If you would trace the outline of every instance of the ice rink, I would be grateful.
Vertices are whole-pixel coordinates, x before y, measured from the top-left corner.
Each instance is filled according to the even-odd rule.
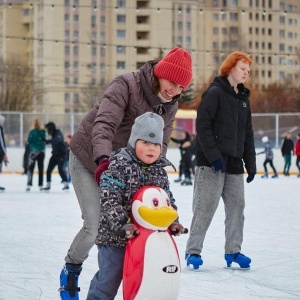
[[[176,239],[181,258],[182,270],[179,300],[197,300],[201,299],[228,300],[237,299],[245,300],[264,299],[277,300],[300,299],[300,178],[293,176],[276,179],[262,179],[258,175],[252,183],[246,185],[246,202],[244,240],[242,252],[252,258],[251,271],[240,271],[224,269],[224,211],[222,200],[207,234],[202,255],[204,263],[198,272],[186,269],[184,258],[185,246],[188,236],[182,235]],[[6,187],[6,193],[0,193],[0,300],[59,300],[59,277],[69,245],[82,225],[80,211],[72,185],[70,191],[62,192],[59,175],[54,175],[51,193],[41,193],[37,187],[37,176],[34,177],[34,186],[31,192],[25,193],[26,177],[18,174],[0,174],[0,185]],[[173,182],[177,175],[170,174],[171,188],[176,199],[181,223],[189,228],[192,215],[192,186],[183,186]],[[80,299],[86,299],[89,283],[97,269],[97,248],[93,247],[89,257],[84,264],[79,283],[81,288]],[[121,288],[116,299],[122,300]]]

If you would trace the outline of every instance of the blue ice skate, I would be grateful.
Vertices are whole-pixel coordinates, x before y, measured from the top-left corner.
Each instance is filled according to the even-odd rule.
[[[248,257],[239,252],[231,254],[225,254],[224,257],[227,263],[227,267],[230,268],[231,268],[232,262],[236,263],[241,267],[238,269],[242,269],[246,270],[251,268],[250,267],[251,259]]]
[[[200,255],[196,254],[186,254],[185,258],[187,262],[187,266],[192,265],[194,270],[198,270],[199,268],[203,263],[203,261]]]
[[[81,265],[70,264],[66,264],[63,268],[60,275],[60,286],[59,290],[61,299],[64,300],[79,300],[79,296],[78,294],[80,290],[78,286],[78,279],[82,269]]]
[[[260,177],[262,178],[268,178],[268,173],[265,173],[265,174]]]
[[[278,174],[276,173],[270,178],[278,178]]]

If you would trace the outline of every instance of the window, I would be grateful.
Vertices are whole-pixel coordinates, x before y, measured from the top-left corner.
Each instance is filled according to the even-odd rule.
[[[124,46],[120,46],[120,45],[116,47],[116,50],[117,54],[126,54],[126,47]]]
[[[73,54],[76,56],[80,55],[79,54],[79,47],[78,46],[74,46],[73,49]]]
[[[125,69],[126,65],[125,61],[117,61],[117,69]]]
[[[191,37],[187,36],[186,39],[186,45],[189,46],[191,45]]]
[[[69,93],[65,93],[64,97],[65,101],[65,103],[70,103],[70,94]]]
[[[101,16],[100,19],[100,24],[105,24],[106,23],[106,19],[105,16]]]
[[[73,65],[73,67],[74,71],[78,71],[78,66],[79,66],[78,62],[74,62]]]
[[[238,19],[238,13],[231,12],[230,15],[230,20],[233,21],[237,21]]]
[[[182,44],[182,36],[178,36],[177,39],[177,44],[181,46]]]
[[[285,24],[285,16],[280,16],[279,19],[279,23],[281,24]]]
[[[68,70],[70,67],[70,63],[69,62],[65,62],[65,70]]]
[[[180,20],[177,24],[177,28],[178,30],[182,30],[183,28],[182,20],[181,22]]]
[[[78,77],[74,77],[73,82],[74,85],[78,85]]]
[[[285,30],[279,30],[279,34],[280,38],[285,38]]]
[[[213,16],[213,20],[215,21],[219,20],[219,14],[218,13],[214,13]]]
[[[69,46],[65,46],[65,55],[69,55],[70,53],[70,47]]]
[[[186,22],[186,28],[189,32],[191,29],[191,22]]]
[[[75,39],[77,41],[79,37],[79,33],[76,29],[73,34],[74,41]]]
[[[219,48],[218,43],[219,42],[213,42],[213,49],[216,50]]]
[[[79,16],[80,15],[76,14],[74,16],[74,22],[77,23],[79,22]]]
[[[25,8],[27,9],[23,9],[23,16],[29,16],[30,12],[29,8]]]
[[[100,72],[103,72],[101,73],[105,72],[105,65],[106,64],[102,63],[100,65]]]
[[[213,35],[218,35],[219,33],[219,28],[214,27],[213,30]]]
[[[70,20],[70,15],[69,14],[65,14],[64,18],[65,22],[69,22]]]
[[[284,52],[285,50],[285,44],[281,43],[279,45],[279,50],[280,52]]]
[[[281,71],[279,73],[279,79],[285,79],[285,72]]]
[[[126,23],[126,17],[127,16],[123,15],[118,14],[117,17],[117,23]]]
[[[74,95],[74,104],[79,104],[79,95],[80,94],[76,93]]]
[[[117,7],[125,7],[126,5],[126,0],[117,0]]]
[[[126,31],[124,30],[117,30],[117,38],[120,39],[125,39],[126,37]]]

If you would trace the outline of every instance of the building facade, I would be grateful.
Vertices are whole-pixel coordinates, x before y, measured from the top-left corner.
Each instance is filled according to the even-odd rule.
[[[208,82],[213,76],[217,75],[219,66],[228,53],[237,50],[248,52],[254,62],[250,79],[259,88],[266,87],[272,83],[288,81],[299,87],[300,11],[300,0],[174,0],[44,0],[16,1],[0,1],[0,49],[2,93],[8,89],[10,83],[5,81],[5,75],[9,68],[9,61],[20,61],[33,69],[32,84],[36,92],[33,96],[34,110],[44,112],[78,112],[86,110],[96,101],[103,90],[115,76],[127,72],[134,71],[148,60],[158,59],[175,46],[180,46],[191,52],[193,63],[193,89],[197,90],[204,82]]]

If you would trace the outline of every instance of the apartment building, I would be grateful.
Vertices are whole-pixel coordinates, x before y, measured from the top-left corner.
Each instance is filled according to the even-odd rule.
[[[241,50],[249,53],[254,62],[250,80],[257,84],[257,88],[263,88],[272,83],[288,80],[296,86],[300,86],[300,41],[300,5],[299,0],[163,0],[48,0],[18,1],[0,1],[0,54],[2,84],[6,84],[4,63],[11,59],[17,59],[24,62],[34,70],[32,84],[41,92],[34,95],[35,111],[77,112],[82,110],[81,103],[89,97],[92,103],[99,95],[104,87],[117,75],[135,70],[148,60],[159,58],[175,46],[180,46],[190,51],[193,61],[193,87],[196,91],[204,82],[208,82],[213,76],[217,75],[219,66],[228,53],[235,50]]]

